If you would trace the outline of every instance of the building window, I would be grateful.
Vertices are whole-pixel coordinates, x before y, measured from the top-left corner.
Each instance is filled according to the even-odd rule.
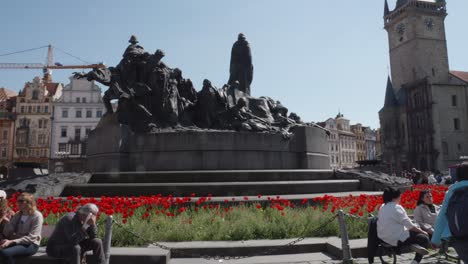
[[[7,156],[7,152],[6,147],[2,147],[1,153],[1,157],[4,158],[8,157]]]
[[[38,120],[38,124],[39,128],[42,128],[42,122],[43,124],[42,120]]]
[[[86,103],[86,97],[83,97],[82,99],[82,103]]]
[[[41,145],[45,144],[45,135],[41,134],[39,135],[38,136],[38,144]]]
[[[454,118],[453,120],[454,126],[454,130],[460,130],[460,120],[458,118]]]
[[[457,96],[456,95],[452,95],[451,97],[452,101],[451,99],[452,103],[452,106],[455,107],[457,106]]]
[[[76,99],[76,103],[80,103],[80,97],[77,97]]]
[[[25,108],[26,107],[22,106],[21,106],[20,110],[21,108],[20,112],[23,113],[25,112]]]
[[[442,150],[444,155],[448,155],[448,143],[446,142],[442,142]]]
[[[61,137],[67,137],[67,127],[61,127]]]
[[[67,144],[65,143],[59,143],[58,146],[58,151],[61,152],[66,152],[67,150]]]
[[[47,128],[48,122],[47,118],[46,120],[45,118],[43,121],[43,128]]]
[[[86,118],[91,118],[92,116],[92,111],[90,110],[86,110]]]
[[[98,118],[102,117],[102,110],[97,110],[96,113],[96,117],[98,117]]]
[[[82,116],[82,111],[80,110],[76,110],[76,114],[75,117],[77,118],[81,118]]]
[[[91,128],[86,128],[85,131],[85,136],[87,137],[89,134],[91,130]]]
[[[41,106],[37,105],[39,106],[36,106],[36,112],[39,113],[41,112]]]
[[[68,110],[62,110],[62,117],[64,118],[68,118]]]
[[[44,106],[44,112],[47,113],[49,112],[48,105]]]
[[[28,107],[28,113],[31,113],[32,111],[32,107],[30,104]]]
[[[80,154],[79,153],[79,145],[81,144],[71,144],[71,154],[74,155]]]
[[[78,127],[76,128],[75,129],[75,139],[78,140],[81,138],[81,129],[82,128]]]
[[[4,143],[8,142],[8,130],[3,130],[2,139],[2,140]]]
[[[33,90],[32,95],[32,100],[38,100],[39,95],[39,91],[37,90]]]

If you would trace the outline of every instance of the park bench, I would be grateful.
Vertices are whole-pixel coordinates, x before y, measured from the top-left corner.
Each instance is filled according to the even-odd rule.
[[[381,240],[377,237],[377,242],[376,256],[378,256],[382,263],[389,263],[384,260],[384,256],[388,256],[393,259],[393,264],[397,264],[397,256],[405,253],[416,252],[417,245],[408,245],[400,247],[398,246],[393,246]],[[449,242],[444,240],[441,246],[441,248],[438,254],[445,256],[447,260],[450,259],[456,261],[460,264],[460,259],[456,256],[450,255],[448,252],[448,248],[451,244]],[[369,225],[369,229],[368,238],[369,240],[369,236],[377,234],[376,230],[371,231],[371,226],[373,221],[376,221],[377,217],[370,217],[368,220]]]

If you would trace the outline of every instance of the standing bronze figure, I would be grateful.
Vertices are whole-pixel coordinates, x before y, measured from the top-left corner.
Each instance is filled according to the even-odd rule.
[[[253,78],[253,70],[251,50],[248,42],[246,39],[244,34],[240,33],[238,36],[238,39],[233,45],[231,53],[230,70],[230,76],[228,84],[233,85],[237,79],[239,82],[239,89],[247,95],[250,95],[250,86],[252,82]]]

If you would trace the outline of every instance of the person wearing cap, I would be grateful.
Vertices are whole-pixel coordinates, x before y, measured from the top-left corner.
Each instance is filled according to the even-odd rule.
[[[47,254],[52,257],[66,259],[72,264],[80,264],[85,252],[91,250],[96,258],[98,264],[102,264],[106,263],[101,239],[97,238],[96,216],[99,210],[95,204],[89,203],[80,207],[79,207],[77,211],[66,214],[60,219],[49,240],[46,249]]]
[[[5,191],[1,190],[0,191],[0,237],[2,237],[2,234],[5,226],[11,219],[14,214],[14,212],[8,205],[7,195]]]
[[[43,223],[43,215],[37,210],[34,196],[29,193],[21,193],[16,200],[19,211],[17,212],[5,226],[3,233],[3,239],[0,240],[0,263],[9,264],[15,264],[14,256],[30,256],[35,254],[38,250],[41,239],[41,234]]]

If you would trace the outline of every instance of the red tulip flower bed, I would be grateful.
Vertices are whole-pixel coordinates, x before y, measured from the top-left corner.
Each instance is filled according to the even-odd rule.
[[[336,197],[327,195],[310,200],[304,199],[298,205],[280,197],[268,197],[268,203],[249,202],[248,196],[234,205],[228,201],[221,203],[213,203],[210,196],[195,199],[193,193],[190,197],[178,198],[160,195],[133,197],[110,197],[90,198],[76,197],[58,198],[50,197],[37,199],[37,208],[44,216],[46,224],[55,224],[63,214],[74,211],[80,206],[90,202],[97,204],[100,209],[100,232],[104,227],[102,214],[111,215],[125,227],[139,234],[147,240],[158,241],[222,240],[273,239],[279,239],[306,236],[339,236],[339,227],[336,220],[324,227],[320,226],[341,209],[355,216],[362,216],[363,219],[347,219],[350,238],[365,237],[367,234],[367,215],[371,213],[376,214],[382,202],[381,196],[372,196],[362,195],[358,196]],[[414,185],[412,189],[403,193],[401,203],[406,209],[411,210],[415,208],[420,190],[431,189],[435,204],[441,204],[448,187],[429,185]],[[113,246],[133,246],[146,244],[142,239],[131,235],[118,226],[114,226],[113,235]],[[9,200],[9,205],[16,211],[16,198],[18,194],[14,194]]]

